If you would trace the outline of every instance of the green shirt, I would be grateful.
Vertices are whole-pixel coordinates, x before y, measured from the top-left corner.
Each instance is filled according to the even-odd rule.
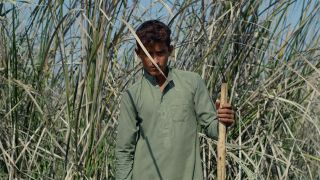
[[[205,128],[205,133],[212,138],[217,138],[217,122],[216,111],[203,80],[197,73],[190,72],[169,68],[165,89],[161,92],[155,78],[145,71],[143,77],[123,94],[121,103],[116,147],[116,179],[149,180],[155,180],[159,179],[168,180],[202,180],[203,178],[200,154],[200,146],[198,134],[198,123]]]

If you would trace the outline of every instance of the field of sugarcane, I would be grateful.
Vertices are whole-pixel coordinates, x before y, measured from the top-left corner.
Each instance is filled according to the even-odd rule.
[[[170,59],[170,66],[180,69],[199,73],[205,81],[213,101],[219,98],[220,87],[222,79],[227,79],[230,100],[236,110],[237,122],[228,130],[227,153],[227,179],[320,179],[320,2],[316,0],[212,0],[140,0],[90,0],[84,1],[68,0],[52,1],[30,1],[0,1],[0,179],[16,178],[31,179],[81,179],[86,178],[115,179],[115,158],[114,153],[117,122],[121,94],[141,76],[142,65],[134,53],[135,39],[132,31],[145,20],[158,19],[170,25],[174,50]],[[216,179],[216,153],[217,141],[209,138],[200,132],[201,144],[201,153],[205,179]]]

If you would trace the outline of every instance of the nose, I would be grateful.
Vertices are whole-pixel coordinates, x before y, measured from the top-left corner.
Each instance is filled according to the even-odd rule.
[[[156,64],[159,64],[159,60],[155,55],[153,58]]]
[[[156,53],[151,53],[153,54],[150,54],[156,64],[160,63],[159,62],[159,58],[154,54]]]

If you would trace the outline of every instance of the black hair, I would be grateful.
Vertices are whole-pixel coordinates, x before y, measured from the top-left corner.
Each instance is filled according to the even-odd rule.
[[[171,41],[170,34],[171,36],[171,31],[169,27],[167,25],[160,21],[156,20],[149,20],[144,22],[137,28],[136,33],[142,42],[143,46],[144,45],[152,44],[158,42],[164,42],[169,48],[170,46]],[[139,49],[140,48],[141,48],[137,41],[136,43]]]

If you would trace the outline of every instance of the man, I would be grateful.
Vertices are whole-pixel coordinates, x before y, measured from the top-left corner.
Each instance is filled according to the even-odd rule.
[[[199,180],[203,179],[200,155],[200,147],[198,133],[198,124],[205,128],[205,132],[209,137],[214,138],[217,136],[217,118],[214,106],[210,98],[204,82],[198,74],[191,72],[178,70],[167,66],[168,58],[173,49],[170,43],[170,38],[171,30],[163,23],[156,20],[145,21],[139,28],[135,31],[145,47],[165,76],[158,70],[137,43],[136,53],[142,61],[144,74],[143,77],[123,94],[120,111],[116,150],[116,179],[151,180],[155,180],[159,179],[168,180]],[[218,120],[230,126],[234,121],[234,113],[231,109],[230,105],[226,103],[225,107],[218,109]]]

